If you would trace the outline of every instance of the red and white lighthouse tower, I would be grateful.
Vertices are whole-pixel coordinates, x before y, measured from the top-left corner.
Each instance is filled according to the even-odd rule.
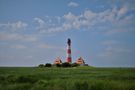
[[[68,63],[71,63],[72,62],[71,53],[71,42],[70,38],[68,38],[67,45],[67,59],[66,59]]]

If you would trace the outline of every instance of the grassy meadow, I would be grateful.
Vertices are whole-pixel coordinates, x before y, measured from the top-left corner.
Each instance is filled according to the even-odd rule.
[[[66,68],[55,68],[57,67],[47,68],[29,67],[0,67],[0,90],[135,90],[135,68],[102,68],[84,67]]]

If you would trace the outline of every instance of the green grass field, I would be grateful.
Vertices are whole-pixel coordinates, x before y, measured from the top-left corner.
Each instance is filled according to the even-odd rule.
[[[98,68],[86,67],[68,68],[46,68],[28,67],[0,67],[0,90],[135,90],[135,68]]]

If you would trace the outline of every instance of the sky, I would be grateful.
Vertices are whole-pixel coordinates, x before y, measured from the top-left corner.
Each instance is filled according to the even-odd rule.
[[[72,47],[71,45],[72,53],[72,62],[75,62],[80,56],[84,59],[86,64],[97,67],[135,67],[135,0],[0,0],[0,66],[36,66],[40,64],[51,63],[53,64],[54,60],[59,56],[63,62],[66,62],[66,55],[67,39],[70,38],[72,42]]]

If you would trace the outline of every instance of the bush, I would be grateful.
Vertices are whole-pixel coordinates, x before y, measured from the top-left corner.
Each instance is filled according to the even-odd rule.
[[[33,87],[32,84],[28,83],[24,83],[20,84],[16,83],[17,84],[11,84],[4,86],[0,87],[0,90],[32,90],[29,88]]]
[[[75,85],[75,90],[89,90],[88,87],[88,83],[86,82],[76,82]],[[94,90],[96,89],[91,89]],[[101,90],[100,88],[99,90]]]
[[[34,78],[36,77],[28,76],[19,76],[16,80],[16,82],[21,83],[34,83],[39,79]]]
[[[45,67],[51,67],[53,65],[49,63],[47,63],[46,62]]]
[[[76,63],[74,63],[70,65],[73,67],[76,67],[80,65]]]
[[[63,62],[65,63],[62,63],[62,67],[71,67],[71,64],[67,62]]]
[[[44,66],[44,64],[39,64],[39,66],[37,67],[43,68]]]
[[[0,83],[5,80],[5,79],[4,75],[0,75]]]
[[[63,65],[59,64],[56,64],[56,67],[61,67]]]
[[[48,81],[46,80],[40,80],[35,83],[38,85],[47,86],[48,85]]]
[[[17,78],[15,75],[8,75],[10,76],[6,76],[8,77],[6,78],[8,83],[15,83]]]

